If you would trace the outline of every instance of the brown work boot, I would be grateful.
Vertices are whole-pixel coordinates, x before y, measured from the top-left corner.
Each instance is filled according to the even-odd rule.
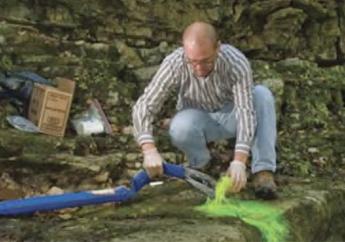
[[[254,174],[253,184],[256,197],[261,198],[266,200],[275,199],[277,196],[277,187],[274,181],[273,173],[270,171],[261,171],[259,172]]]

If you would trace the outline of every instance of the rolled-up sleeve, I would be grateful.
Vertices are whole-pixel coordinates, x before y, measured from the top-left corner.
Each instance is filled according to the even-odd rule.
[[[145,89],[143,94],[139,98],[136,103],[133,107],[132,115],[133,125],[133,133],[135,138],[139,145],[141,145],[144,143],[154,143],[153,132],[153,122],[156,116],[160,111],[164,102],[165,102],[168,96],[173,92],[175,84],[174,72],[175,70],[173,62],[173,56],[171,55],[164,59],[158,70],[149,84]]]
[[[235,65],[234,65],[232,70],[236,79],[233,88],[233,92],[237,123],[237,135],[235,148],[235,152],[240,152],[248,154],[250,150],[255,131],[256,125],[256,121],[255,112],[253,104],[253,81],[252,72],[249,61],[243,55],[239,55]]]

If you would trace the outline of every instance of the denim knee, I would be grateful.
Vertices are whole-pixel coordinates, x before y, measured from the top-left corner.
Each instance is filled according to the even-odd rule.
[[[254,103],[261,103],[265,104],[270,103],[274,103],[274,97],[271,91],[266,86],[262,85],[256,85],[254,89]]]
[[[200,122],[200,119],[202,115],[201,111],[197,110],[190,109],[186,109],[186,110],[181,111],[175,115],[171,122],[169,130],[169,133],[172,140],[175,145],[184,145],[188,144],[190,139],[194,139],[192,138],[199,132],[198,125],[198,119]]]

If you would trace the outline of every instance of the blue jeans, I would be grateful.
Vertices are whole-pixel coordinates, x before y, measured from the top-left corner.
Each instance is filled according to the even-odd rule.
[[[222,109],[216,112],[209,113],[205,111],[197,109],[185,109],[178,112],[171,121],[169,132],[173,143],[177,148],[183,151],[186,155],[190,166],[196,168],[201,168],[207,165],[211,159],[209,151],[207,147],[208,142],[236,137],[236,122],[235,113],[233,107],[234,103],[226,103]],[[263,170],[267,170],[275,172],[276,168],[276,153],[275,148],[277,131],[276,130],[276,118],[274,102],[274,97],[269,89],[262,85],[258,85],[254,87],[253,100],[254,106],[256,113],[257,125],[255,134],[251,148],[252,158],[251,168],[253,174]]]

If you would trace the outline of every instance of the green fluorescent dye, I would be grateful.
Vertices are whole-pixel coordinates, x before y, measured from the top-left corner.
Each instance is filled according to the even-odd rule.
[[[280,209],[271,206],[263,202],[255,201],[244,201],[239,199],[226,197],[226,192],[231,185],[231,181],[229,177],[223,176],[217,184],[216,189],[216,194],[215,199],[211,200],[210,199],[204,204],[196,208],[197,210],[205,213],[210,216],[221,217],[228,216],[238,218],[247,223],[257,228],[262,234],[263,241],[268,242],[281,242],[285,241],[288,233],[288,227]]]

